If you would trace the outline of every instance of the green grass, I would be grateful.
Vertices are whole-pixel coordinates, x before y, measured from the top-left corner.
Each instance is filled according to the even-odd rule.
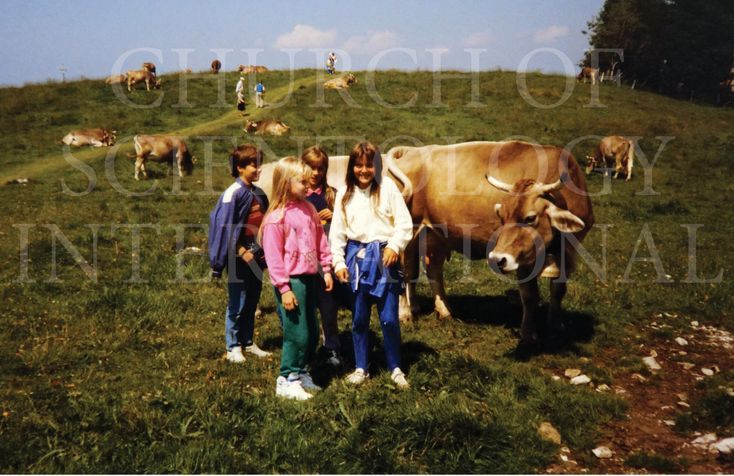
[[[583,135],[618,133],[640,136],[644,152],[652,160],[663,135],[674,136],[653,169],[653,189],[660,195],[638,195],[644,189],[642,167],[631,182],[613,181],[612,193],[592,198],[598,224],[607,224],[605,283],[583,262],[572,278],[564,304],[575,333],[574,346],[521,363],[504,355],[515,346],[520,307],[508,294],[515,288],[496,279],[481,261],[471,263],[469,275],[455,255],[447,266],[447,286],[458,319],[441,323],[432,316],[428,299],[423,299],[424,314],[403,329],[404,355],[412,390],[401,393],[391,386],[377,338],[372,381],[365,389],[350,389],[324,368],[316,369],[316,379],[328,386],[308,404],[286,403],[274,396],[281,340],[271,287],[265,286],[261,301],[266,316],[256,323],[257,341],[276,354],[273,359],[232,366],[222,360],[225,285],[207,280],[208,260],[204,255],[176,255],[177,245],[206,248],[205,224],[216,198],[231,181],[223,166],[233,145],[256,138],[242,135],[243,118],[233,111],[235,74],[226,75],[226,107],[217,108],[217,77],[193,74],[186,90],[193,108],[174,108],[180,97],[177,77],[167,77],[163,92],[135,92],[134,101],[143,103],[163,95],[162,106],[148,110],[125,106],[100,80],[0,89],[0,147],[1,181],[29,176],[30,184],[0,186],[0,298],[4,304],[0,311],[0,471],[54,473],[184,472],[433,473],[532,473],[554,462],[557,448],[536,436],[538,423],[550,420],[573,451],[588,453],[594,447],[601,423],[625,415],[622,399],[551,380],[551,372],[578,365],[579,356],[590,358],[584,369],[596,382],[613,384],[616,376],[638,365],[638,349],[628,341],[656,312],[669,311],[731,329],[731,208],[720,204],[731,192],[734,113],[625,89],[603,86],[600,100],[607,108],[589,108],[589,86],[577,86],[567,103],[552,109],[533,108],[519,96],[514,73],[480,73],[480,108],[469,108],[472,87],[468,80],[446,80],[441,90],[443,107],[435,107],[432,73],[379,72],[371,95],[364,72],[349,94],[358,107],[347,104],[335,91],[325,91],[326,107],[320,106],[315,71],[298,70],[290,97],[281,108],[247,109],[252,118],[274,117],[291,125],[292,135],[261,142],[269,161],[318,142],[332,155],[343,154],[362,137],[387,148],[394,144],[501,139],[515,135],[562,146]],[[125,157],[132,134],[170,132],[186,135],[199,163],[177,188],[162,166],[149,166],[153,180],[134,182],[132,162]],[[72,127],[113,127],[124,140],[119,154],[106,160],[107,149],[72,152],[90,170],[64,159],[57,141]],[[658,283],[653,263],[634,262],[627,282],[622,282],[643,226],[647,225],[671,284]],[[689,236],[681,224],[704,224],[697,231],[697,275],[710,278],[725,269],[722,283],[686,284]],[[564,78],[529,74],[529,89],[539,101],[551,104],[562,97]],[[53,224],[90,264],[96,247],[96,280],[89,278],[57,237],[54,259],[52,228]],[[272,103],[288,94],[291,72],[273,72],[263,77]],[[130,231],[112,225],[153,225],[143,229],[138,276],[145,282],[130,282],[137,259]],[[602,230],[596,229],[583,243],[594,260],[602,262]],[[22,224],[29,235],[27,270],[19,257]],[[344,343],[349,344],[349,316],[344,312],[339,319]],[[376,103],[374,91],[388,104],[402,104],[418,93],[414,106],[388,107]],[[629,357],[614,362],[600,359],[610,347]],[[590,139],[573,150],[580,160],[593,147]],[[589,190],[602,191],[602,176],[589,177]],[[217,136],[208,151],[201,136]],[[180,243],[175,226],[188,225]],[[651,255],[643,241],[637,257]],[[422,281],[418,291],[427,297],[429,287]],[[95,241],[90,223],[99,225]]]

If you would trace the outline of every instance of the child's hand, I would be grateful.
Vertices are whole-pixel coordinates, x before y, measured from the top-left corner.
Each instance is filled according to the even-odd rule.
[[[290,290],[283,294],[282,295],[282,303],[284,308],[289,311],[294,310],[298,305],[296,297],[293,291]]]
[[[332,291],[333,287],[333,280],[331,274],[332,273],[325,273],[324,276],[325,287],[325,291],[329,292]]]
[[[349,279],[349,275],[348,270],[345,268],[340,270],[335,273],[338,280],[343,283],[347,283]]]
[[[391,266],[397,262],[398,258],[398,254],[391,249],[386,247],[383,252],[383,259],[382,257],[383,264],[386,268]]]
[[[323,221],[327,221],[327,222],[332,219],[333,213],[332,211],[327,208],[325,208],[318,212],[319,219]]]
[[[251,251],[247,250],[242,254],[240,256],[242,260],[246,263],[250,263],[255,257],[253,253]]]

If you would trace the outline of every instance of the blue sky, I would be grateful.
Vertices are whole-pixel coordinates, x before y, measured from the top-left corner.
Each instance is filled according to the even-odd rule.
[[[121,0],[37,1],[3,0],[3,13],[0,17],[0,85],[14,85],[60,78],[59,66],[65,66],[67,78],[108,76],[116,70],[138,69],[143,61],[153,61],[162,73],[190,67],[194,70],[206,69],[219,52],[226,70],[234,69],[240,64],[248,64],[248,48],[257,63],[276,69],[321,66],[321,50],[335,49],[340,57],[339,69],[433,69],[436,63],[441,69],[469,70],[474,66],[467,48],[479,49],[476,66],[481,69],[517,70],[525,57],[528,69],[549,72],[564,72],[563,56],[576,65],[589,43],[581,32],[601,8],[604,0],[448,1],[319,1],[263,1]]]

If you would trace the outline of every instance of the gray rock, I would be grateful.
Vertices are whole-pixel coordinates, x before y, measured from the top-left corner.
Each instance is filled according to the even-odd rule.
[[[644,357],[642,360],[645,365],[651,370],[659,370],[662,368],[661,367],[655,359],[654,356],[647,356],[649,357]]]
[[[731,438],[726,438],[721,440],[717,442],[714,446],[720,453],[728,455],[734,453],[734,437],[729,437]]]
[[[580,375],[571,379],[570,382],[573,385],[582,385],[587,384],[591,382],[591,380],[588,376],[584,375]]]
[[[611,458],[613,454],[613,453],[608,447],[604,446],[600,446],[592,450],[592,451],[597,458],[604,459]]]

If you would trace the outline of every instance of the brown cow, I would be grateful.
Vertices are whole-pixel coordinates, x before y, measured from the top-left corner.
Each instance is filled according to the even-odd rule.
[[[408,283],[406,297],[400,297],[400,320],[410,320],[412,312],[417,312],[415,285],[419,274],[420,257],[423,256],[437,314],[441,318],[451,318],[444,286],[443,267],[451,252],[456,251],[472,259],[488,259],[497,271],[507,272],[516,271],[523,282],[519,284],[523,305],[522,343],[531,344],[536,340],[535,315],[538,301],[537,276],[565,278],[573,268],[576,250],[559,238],[562,232],[571,232],[576,240],[581,241],[594,224],[594,218],[582,170],[573,157],[559,148],[513,141],[509,142],[471,142],[446,146],[394,147],[383,156],[383,174],[388,174],[400,186],[417,230],[403,257]],[[549,317],[553,326],[559,326],[558,315],[566,288],[565,279],[551,282],[551,303]],[[343,186],[348,156],[331,156],[329,160],[328,182],[335,187]],[[272,163],[263,166],[258,184],[269,194],[271,189]],[[519,196],[509,195],[503,190],[514,188],[504,182],[517,185],[526,194]],[[495,186],[487,185],[484,174],[491,176]],[[559,183],[560,174],[567,170],[567,178]],[[487,246],[496,243],[490,254]]]
[[[142,69],[150,72],[154,74],[155,76],[156,72],[156,68],[155,64],[148,62],[146,62],[142,64]]]
[[[105,83],[110,85],[115,84],[125,84],[127,80],[127,75],[125,74],[119,74],[117,75],[112,75],[108,77],[105,79]]]
[[[283,123],[282,121],[273,119],[266,119],[258,121],[247,121],[244,127],[244,131],[247,133],[254,133],[257,135],[263,135],[268,134],[278,136],[288,133],[290,131],[290,127]]]
[[[116,138],[116,132],[101,128],[96,128],[94,129],[88,129],[74,130],[70,132],[62,139],[62,143],[70,146],[79,147],[89,145],[95,147],[102,147],[114,145]]]
[[[220,61],[216,59],[212,61],[211,66],[211,72],[215,74],[217,74],[221,68],[222,65]]]
[[[324,89],[348,89],[352,84],[356,84],[357,80],[353,73],[346,74],[347,75],[329,80],[324,83]]]
[[[599,73],[599,71],[597,68],[587,67],[582,67],[580,73],[576,76],[577,81],[583,81],[585,84],[587,79],[590,79],[592,85],[596,84]]]
[[[141,82],[145,83],[146,89],[149,92],[152,85],[155,89],[160,89],[161,85],[161,80],[157,78],[155,74],[147,70],[132,70],[127,72],[127,87],[128,91],[132,91],[132,87],[136,84]]]
[[[172,174],[174,158],[178,167],[178,176],[191,175],[196,158],[192,157],[184,141],[177,137],[161,135],[136,135],[134,138],[135,156],[136,160],[135,167],[135,179],[139,181],[139,172],[142,172],[144,177],[147,178],[147,172],[145,168],[145,161],[150,160],[156,162],[165,162],[169,165],[168,175]]]
[[[633,141],[621,136],[607,136],[602,139],[593,157],[589,155],[586,156],[587,161],[586,174],[591,173],[595,167],[603,166],[605,169],[604,174],[608,175],[607,159],[613,157],[615,161],[615,170],[614,179],[618,178],[620,172],[624,171],[626,174],[626,181],[631,180],[634,158],[634,152],[635,146]]]
[[[387,162],[393,160],[408,179],[408,183],[396,177],[405,187],[403,191],[414,222],[419,228],[404,257],[408,282],[407,303],[401,303],[401,318],[410,317],[408,306],[413,304],[419,269],[419,253],[425,255],[426,272],[433,292],[436,312],[443,318],[452,317],[447,305],[443,276],[443,264],[454,250],[472,259],[486,258],[497,272],[517,271],[523,307],[521,345],[536,342],[535,317],[538,302],[537,275],[564,278],[573,268],[575,249],[561,239],[561,233],[573,233],[576,240],[581,241],[594,224],[594,218],[582,170],[571,155],[557,147],[536,145],[517,141],[504,142],[471,142],[446,146],[396,147],[387,152]],[[560,326],[558,315],[566,288],[565,279],[552,281],[549,319],[552,326]],[[506,190],[514,190],[524,195],[507,195]],[[486,184],[484,174],[490,176],[493,187]],[[561,182],[559,177],[565,172],[568,178]],[[495,247],[487,254],[488,248],[493,242]],[[388,162],[383,168],[391,169]]]
[[[238,70],[238,72],[245,74],[258,73],[263,73],[269,71],[268,67],[262,66],[252,66],[254,65],[247,66],[243,65],[239,65]]]

